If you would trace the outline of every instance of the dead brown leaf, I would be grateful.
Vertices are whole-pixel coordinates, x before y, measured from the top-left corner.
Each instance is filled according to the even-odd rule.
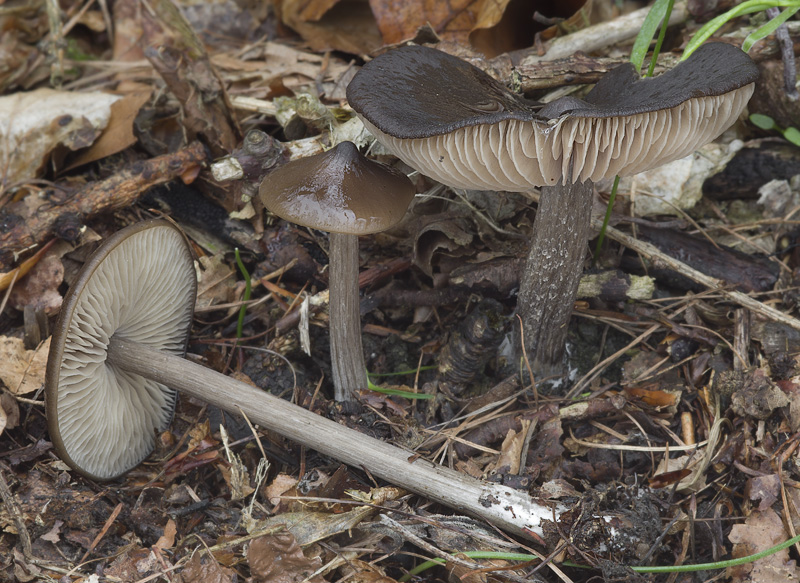
[[[0,98],[0,144],[0,167],[3,173],[2,178],[7,184],[36,177],[50,155],[60,144],[72,150],[89,147],[106,126],[110,117],[110,107],[120,97],[105,93],[81,93],[39,89],[35,91],[17,93]]]
[[[40,260],[21,281],[16,283],[10,295],[9,300],[10,305],[22,312],[26,306],[30,306],[35,310],[43,310],[49,317],[57,314],[63,299],[58,289],[64,278],[64,268],[60,257],[56,254],[50,253]]]
[[[429,0],[370,0],[370,4],[386,44],[395,44],[414,37],[420,27],[429,24],[443,40],[454,42],[463,45],[469,45],[469,36],[474,30],[494,27],[500,20],[510,0],[459,0],[448,2],[433,2]]]
[[[139,91],[125,95],[122,99],[111,105],[111,111],[108,124],[100,136],[88,149],[84,150],[75,158],[70,160],[65,170],[69,170],[88,163],[105,158],[122,151],[137,142],[137,138],[134,134],[133,129],[135,119],[143,105],[150,99],[151,91]]]
[[[293,535],[287,532],[277,534],[264,536],[256,539],[250,544],[247,556],[251,571],[253,583],[298,583],[303,580],[312,583],[326,583],[320,575],[311,575],[323,565],[320,557],[307,558],[298,544]]]
[[[757,553],[783,542],[788,536],[785,532],[781,518],[774,510],[768,508],[763,511],[757,511],[748,516],[744,524],[734,525],[728,537],[734,545],[732,555],[736,558]],[[789,549],[785,549],[755,562],[728,568],[726,574],[731,580],[743,583],[782,583],[800,580],[800,570],[794,560],[789,560]]]
[[[281,15],[283,22],[300,34],[312,50],[321,52],[332,49],[355,54],[368,54],[373,52],[383,44],[381,35],[367,0],[346,0],[338,2],[334,0],[321,0],[309,2],[305,0],[281,0],[275,2]]]
[[[164,533],[158,540],[154,546],[160,549],[164,550],[172,548],[175,542],[175,537],[177,533],[177,526],[173,519],[170,518],[164,528]]]
[[[44,342],[41,346],[34,350],[25,350],[23,340],[15,337],[0,336],[0,361],[3,365],[0,369],[0,379],[12,394],[23,395],[37,390],[43,385],[47,356],[49,351],[50,339]]]
[[[195,553],[180,573],[183,583],[233,583],[239,581],[236,572],[230,569],[220,566],[216,559],[212,556]]]
[[[9,430],[14,428],[19,424],[20,416],[19,407],[15,398],[8,393],[3,392],[0,396],[0,436],[6,428]]]

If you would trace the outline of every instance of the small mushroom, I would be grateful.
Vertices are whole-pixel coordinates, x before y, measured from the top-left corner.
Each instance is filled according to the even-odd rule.
[[[494,483],[485,483],[442,466],[411,457],[407,451],[355,431],[284,400],[183,358],[195,299],[196,278],[191,250],[181,231],[168,221],[154,220],[127,227],[104,242],[86,264],[65,299],[52,340],[46,375],[45,392],[48,426],[56,452],[69,466],[91,479],[110,480],[133,468],[149,454],[154,444],[154,433],[169,426],[177,389],[233,413],[244,412],[254,423],[314,450],[458,510],[481,517],[520,536],[542,535],[541,520],[552,519],[554,508],[540,504],[525,493]]]
[[[401,220],[415,194],[414,186],[404,173],[364,157],[352,142],[342,142],[325,153],[293,161],[267,175],[260,186],[260,198],[268,210],[286,220],[305,226],[329,232],[330,252],[329,265],[330,337],[332,369],[336,401],[349,401],[355,399],[355,391],[367,388],[366,367],[362,347],[358,281],[358,236],[387,230]]]
[[[631,63],[623,65],[606,74],[584,98],[563,97],[539,109],[472,65],[439,51],[421,46],[405,46],[374,58],[355,75],[346,92],[351,105],[378,140],[409,165],[444,184],[457,188],[520,191],[542,186],[528,261],[522,277],[517,307],[526,348],[537,376],[562,375],[566,333],[587,246],[594,181],[608,176],[634,174],[685,156],[719,135],[737,119],[752,94],[759,69],[740,49],[724,43],[709,43],[699,48],[691,57],[657,78],[640,79]]]

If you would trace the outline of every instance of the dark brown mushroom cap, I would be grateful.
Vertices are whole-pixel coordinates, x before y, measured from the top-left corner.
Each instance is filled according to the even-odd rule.
[[[384,164],[367,159],[352,142],[343,142],[324,153],[292,161],[271,173],[263,180],[259,191],[262,202],[269,211],[291,222],[323,231],[360,235],[383,231],[397,224],[402,218],[415,194],[414,186],[405,174]]]
[[[398,157],[425,174],[453,187],[516,190],[556,183],[571,173],[573,181],[597,180],[607,176],[635,174],[686,155],[716,137],[736,120],[750,98],[759,71],[746,54],[734,46],[713,42],[700,47],[689,59],[656,79],[639,79],[629,63],[609,72],[583,100],[567,96],[537,111],[484,73],[454,57],[426,47],[404,47],[377,57],[358,72],[347,89],[348,99],[369,130]]]
[[[690,99],[723,95],[755,82],[759,75],[758,67],[746,53],[732,45],[720,42],[712,42],[700,46],[689,58],[658,77],[641,79],[631,63],[622,64],[603,76],[583,100],[572,98],[561,98],[543,107],[539,112],[540,117],[553,119],[567,114],[574,117],[615,117],[628,116],[673,108]]]
[[[194,306],[197,282],[191,250],[182,232],[168,221],[154,220],[133,225],[109,237],[89,259],[66,295],[51,343],[46,372],[45,391],[48,427],[56,452],[71,467],[92,479],[105,480],[119,476],[138,464],[152,451],[156,432],[166,429],[171,420],[176,398],[176,392],[161,384],[118,369],[107,361],[107,351],[112,337],[118,337],[177,355],[185,353]]]
[[[449,133],[463,127],[484,124],[492,124],[508,119],[531,120],[536,117],[536,108],[483,71],[461,59],[428,47],[412,45],[388,51],[364,65],[349,83],[346,92],[348,102],[360,115],[389,135],[403,139],[422,138]]]

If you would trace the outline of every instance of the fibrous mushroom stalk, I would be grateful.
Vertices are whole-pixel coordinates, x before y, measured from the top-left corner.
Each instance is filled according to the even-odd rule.
[[[357,235],[338,233],[329,233],[330,249],[329,277],[330,303],[330,342],[332,371],[336,402],[354,401],[356,390],[366,389],[368,385],[362,344],[358,276],[359,256]]]
[[[567,184],[541,188],[539,204],[533,227],[533,235],[525,269],[522,274],[518,296],[517,311],[526,354],[533,355],[532,368],[539,379],[562,376],[567,329],[583,268],[590,231],[590,223],[594,184],[590,181],[572,183],[567,179]]]

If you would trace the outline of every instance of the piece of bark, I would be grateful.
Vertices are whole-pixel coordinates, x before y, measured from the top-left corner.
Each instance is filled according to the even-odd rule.
[[[702,187],[703,196],[716,200],[752,199],[759,197],[759,188],[772,180],[787,180],[800,173],[800,160],[797,147],[780,138],[769,138],[748,142],[725,166],[722,170],[706,179]]]
[[[87,184],[80,190],[56,202],[50,199],[29,197],[0,209],[0,272],[8,270],[14,263],[16,254],[42,243],[51,236],[77,232],[85,220],[95,215],[129,206],[150,187],[170,181],[207,162],[207,153],[202,144],[195,142],[182,150],[148,160],[135,162],[104,180]]]
[[[550,89],[570,85],[591,84],[596,83],[606,73],[620,65],[629,62],[624,58],[600,57],[592,57],[580,52],[566,58],[540,62],[533,65],[520,65],[515,70],[519,80],[519,91],[526,93],[537,90]],[[678,61],[678,56],[668,53],[660,55],[654,71],[656,75],[674,66]]]
[[[771,290],[778,278],[779,266],[765,258],[749,255],[722,245],[716,247],[706,239],[670,229],[649,229],[641,226],[638,232],[639,239],[652,244],[665,254],[671,257],[678,258],[685,264],[711,277],[722,280],[743,292],[764,291]],[[668,269],[649,267],[647,273],[677,289],[697,291],[703,290],[704,286]],[[641,271],[641,262],[637,257],[625,256],[620,267],[626,271]]]
[[[232,151],[241,141],[242,135],[231,109],[225,89],[202,44],[176,6],[169,0],[153,0],[146,5],[151,9],[142,9],[143,42],[146,56],[174,95],[181,103],[184,114],[182,120],[189,140],[199,139],[210,149],[213,157],[221,157]],[[222,205],[229,211],[237,207],[233,201],[225,200]]]

